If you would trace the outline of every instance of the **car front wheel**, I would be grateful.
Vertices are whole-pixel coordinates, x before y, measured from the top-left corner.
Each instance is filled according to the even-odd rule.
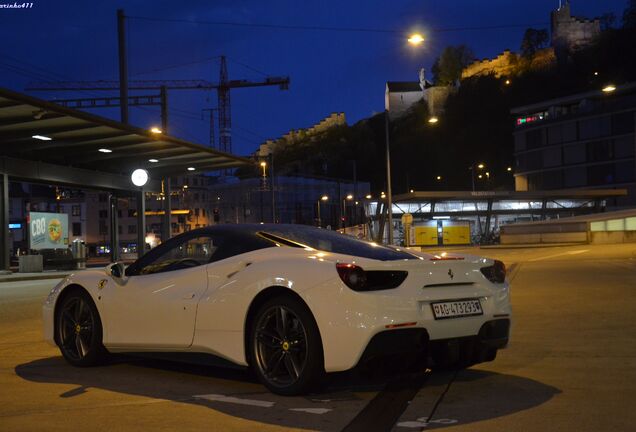
[[[106,354],[106,350],[102,344],[102,325],[97,309],[92,299],[85,291],[75,291],[63,298],[58,310],[56,318],[57,343],[64,358],[71,364],[75,366],[90,366],[101,363]]]
[[[318,329],[312,314],[303,303],[291,297],[277,297],[266,302],[256,313],[250,333],[250,354],[251,364],[260,381],[272,392],[283,395],[294,395],[306,393],[320,380],[324,373],[322,345]]]

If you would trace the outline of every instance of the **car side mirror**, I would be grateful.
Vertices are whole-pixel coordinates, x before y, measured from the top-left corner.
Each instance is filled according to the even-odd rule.
[[[124,264],[119,262],[111,265],[110,270],[111,275],[115,278],[121,279],[124,275]]]

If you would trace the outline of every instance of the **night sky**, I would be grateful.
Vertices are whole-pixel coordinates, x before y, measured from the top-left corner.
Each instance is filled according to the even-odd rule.
[[[218,82],[220,55],[227,55],[230,79],[261,80],[264,74],[291,77],[290,91],[281,91],[276,87],[232,90],[233,139],[234,153],[246,155],[253,152],[264,139],[278,137],[290,129],[310,126],[333,112],[345,112],[349,125],[384,108],[385,81],[417,80],[419,67],[429,69],[443,48],[451,44],[468,44],[479,58],[494,56],[506,48],[518,50],[525,27],[549,28],[549,12],[558,6],[558,0],[514,1],[416,1],[398,0],[292,1],[264,0],[166,1],[29,0],[34,3],[31,9],[0,9],[0,86],[22,91],[28,83],[43,80],[79,80],[118,79],[116,19],[116,9],[123,8],[127,16],[178,20],[191,22],[169,22],[136,18],[128,18],[129,79],[203,79]],[[170,134],[204,144],[208,144],[209,122],[202,119],[202,108],[216,107],[216,93],[200,91],[171,91],[169,95]],[[618,26],[627,0],[572,0],[571,5],[574,15],[592,18],[613,11]],[[392,30],[396,32],[383,32],[299,30],[204,24],[203,21]],[[131,108],[131,123],[144,128],[159,124],[159,109],[154,107]],[[416,48],[406,45],[405,35],[414,30],[422,31],[427,39],[424,46]],[[56,93],[32,92],[45,99],[87,97],[98,93]],[[99,109],[93,113],[118,119],[119,111]],[[465,30],[470,27],[513,26],[518,27],[486,30]]]

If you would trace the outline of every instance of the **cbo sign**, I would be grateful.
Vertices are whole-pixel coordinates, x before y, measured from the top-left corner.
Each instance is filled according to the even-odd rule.
[[[68,214],[53,213],[30,212],[29,217],[29,234],[30,248],[38,250],[41,249],[47,249],[66,248],[68,244]]]

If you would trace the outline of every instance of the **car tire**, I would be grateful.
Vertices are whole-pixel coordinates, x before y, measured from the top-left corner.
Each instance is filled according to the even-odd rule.
[[[300,301],[290,296],[279,296],[266,301],[257,311],[252,321],[248,346],[250,365],[260,381],[273,393],[289,396],[307,393],[319,383],[324,375],[324,365],[322,344],[318,328],[313,316],[307,307]]]
[[[106,357],[107,352],[102,343],[102,323],[97,308],[90,295],[84,291],[77,290],[65,296],[61,301],[56,314],[56,341],[63,357],[69,363],[75,366],[82,367],[92,366],[102,363]]]

